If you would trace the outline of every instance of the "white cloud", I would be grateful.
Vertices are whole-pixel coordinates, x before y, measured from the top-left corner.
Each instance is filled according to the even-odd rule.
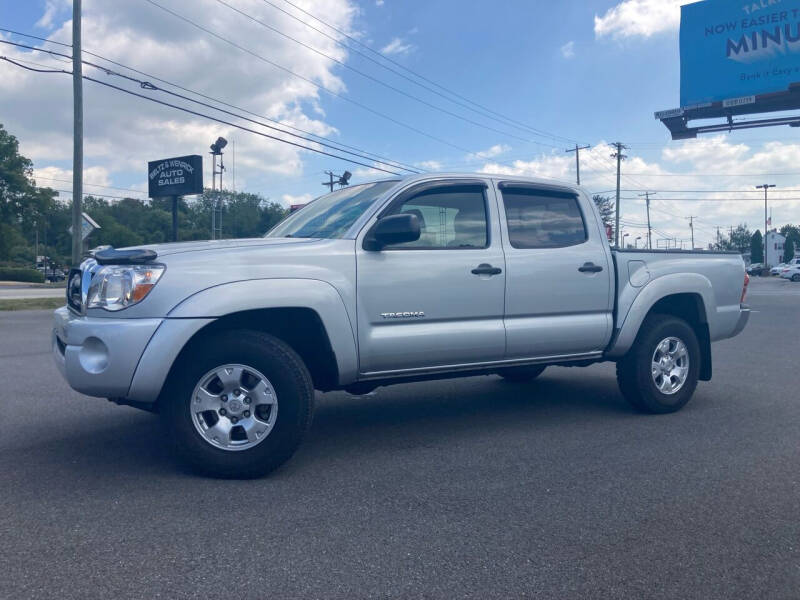
[[[602,17],[596,15],[594,19],[594,30],[597,38],[611,36],[616,39],[636,36],[649,37],[658,33],[675,30],[679,27],[680,19],[680,6],[696,1],[697,0],[624,0],[608,10]]]
[[[56,188],[60,187],[64,187],[64,182],[71,182],[73,173],[72,169],[66,169],[55,166],[47,166],[34,169],[34,180],[36,180],[38,185]],[[93,184],[103,186],[112,185],[108,169],[101,166],[93,166],[84,169],[83,181],[86,186]]]
[[[443,169],[443,165],[440,161],[434,160],[429,160],[425,161],[421,161],[416,165],[427,171],[440,171]]]
[[[375,0],[375,5],[380,7],[384,5],[384,0]]]
[[[560,48],[561,53],[563,58],[568,59],[574,58],[575,54],[575,41],[569,41]]]
[[[71,7],[71,0],[47,0],[45,6],[45,11],[39,20],[35,24],[36,27],[47,29],[52,28],[55,23],[56,18],[63,12]]]
[[[413,50],[414,46],[411,44],[406,42],[403,38],[396,37],[380,50],[384,54],[394,55],[403,54],[407,54]]]
[[[87,49],[148,73],[320,135],[337,135],[320,108],[320,89],[208,35],[148,4],[83,0],[83,31]],[[84,96],[86,181],[111,185],[124,179],[126,188],[134,177],[146,178],[146,161],[174,155],[200,154],[205,157],[205,181],[211,183],[208,144],[219,135],[236,140],[237,183],[247,180],[249,190],[266,192],[275,185],[276,176],[286,178],[302,175],[307,153],[297,148],[149,102],[85,81]],[[66,174],[72,157],[72,82],[67,75],[31,73],[5,62],[0,65],[0,111],[5,128],[19,139],[21,152],[36,162],[40,176],[58,167]],[[347,92],[343,82],[337,75],[332,62],[241,17],[211,0],[173,0],[169,7],[218,32],[235,32],[235,42],[321,85],[340,92]],[[348,51],[259,1],[241,0],[241,9],[344,62]],[[38,24],[53,28],[50,38],[67,43],[71,40],[69,0],[47,0]],[[342,30],[350,31],[357,8],[351,0],[318,0],[316,8]],[[142,91],[138,86],[87,66],[84,74],[169,102],[169,97],[163,93]],[[53,58],[9,47],[3,52],[11,58],[63,66]],[[226,185],[231,185],[231,146],[226,153]],[[211,109],[193,107],[200,112],[214,114]],[[89,180],[101,169],[105,176]],[[223,67],[209,69],[210,63]]]
[[[467,160],[471,161],[478,160],[485,160],[497,157],[510,151],[511,147],[505,144],[496,144],[485,150],[472,153],[467,156]]]

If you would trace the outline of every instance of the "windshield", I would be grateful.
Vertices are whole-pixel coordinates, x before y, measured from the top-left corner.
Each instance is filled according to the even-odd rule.
[[[395,185],[398,181],[383,181],[375,183],[366,184],[344,188],[316,199],[300,210],[292,214],[267,233],[264,237],[323,238],[330,239],[341,238],[353,224],[378,197]]]

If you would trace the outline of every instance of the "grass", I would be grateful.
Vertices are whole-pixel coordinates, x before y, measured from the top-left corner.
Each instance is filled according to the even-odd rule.
[[[65,305],[65,298],[56,297],[52,298],[11,299],[4,299],[0,300],[0,311],[38,310],[42,310],[55,309]]]

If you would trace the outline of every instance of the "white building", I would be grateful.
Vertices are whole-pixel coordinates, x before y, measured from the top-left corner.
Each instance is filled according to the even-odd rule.
[[[774,230],[767,233],[765,244],[766,254],[766,262],[768,266],[775,266],[784,262],[784,249],[786,238]]]

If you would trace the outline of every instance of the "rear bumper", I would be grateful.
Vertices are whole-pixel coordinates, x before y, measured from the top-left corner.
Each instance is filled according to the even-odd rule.
[[[163,319],[135,319],[91,318],[74,314],[66,306],[55,311],[52,338],[52,351],[56,365],[71,387],[77,391],[90,396],[103,397],[123,397],[127,396],[137,365],[149,341],[162,323]]]

